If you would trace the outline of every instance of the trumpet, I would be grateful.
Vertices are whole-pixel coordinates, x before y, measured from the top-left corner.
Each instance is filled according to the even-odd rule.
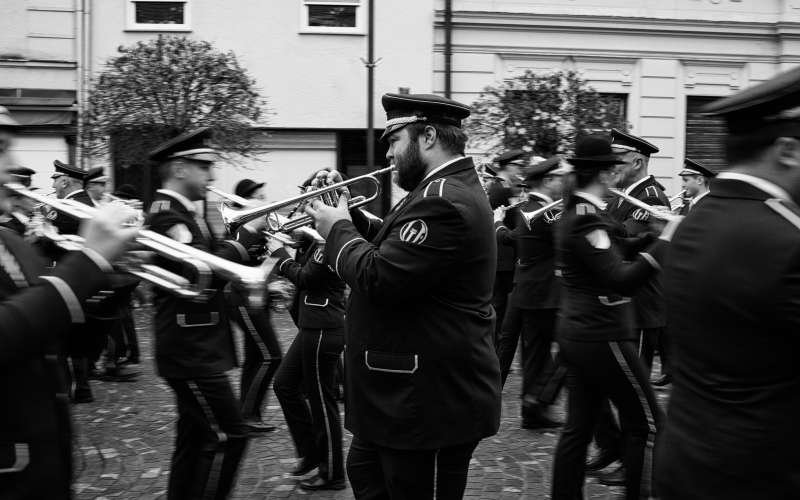
[[[672,197],[669,198],[669,202],[671,210],[675,212],[681,209],[685,204],[685,196],[687,193],[686,189],[682,191]],[[676,204],[675,201],[680,201],[680,204]]]
[[[548,223],[552,223],[559,219],[561,214],[560,212],[553,214],[552,210],[556,208],[563,203],[563,199],[558,199],[538,209],[527,212],[523,211],[519,211],[527,227],[530,231],[532,222],[540,217],[544,216]]]
[[[279,232],[275,228],[279,228],[286,225],[290,222],[289,218],[281,215],[276,212],[267,215],[267,225],[270,235],[279,239],[286,244],[294,247],[299,245],[299,242],[283,234],[274,234]],[[222,215],[224,207],[229,207],[228,202],[237,204],[243,207],[254,207],[254,200],[250,200],[231,193],[226,192],[213,186],[207,186],[206,190],[215,194],[224,200],[218,208]],[[322,236],[314,229],[308,226],[303,226],[296,229],[300,232],[318,242],[324,242]]]
[[[238,284],[245,290],[251,307],[263,307],[265,300],[266,278],[277,260],[268,258],[258,267],[250,267],[235,263],[185,244],[176,241],[166,236],[147,229],[140,229],[135,239],[139,246],[163,257],[192,266],[197,272],[197,278],[194,282],[163,268],[132,258],[141,252],[133,252],[126,254],[127,258],[116,264],[117,269],[137,276],[180,297],[195,300],[202,300],[207,297],[212,275],[216,275]],[[71,217],[79,219],[88,219],[96,216],[96,208],[70,200],[62,200],[40,195],[18,184],[6,184],[5,187],[14,193],[50,207]],[[85,241],[78,235],[50,235],[65,242],[69,241],[72,249],[81,249]]]
[[[609,191],[622,199],[635,206],[646,211],[655,217],[664,221],[680,220],[681,216],[674,214],[667,207],[658,207],[647,204],[638,199],[627,194],[622,191],[616,189],[610,188]]]
[[[377,199],[381,190],[378,176],[391,172],[395,168],[391,166],[379,170],[297,195],[284,200],[263,205],[238,210],[226,205],[220,207],[222,219],[228,230],[235,232],[240,226],[260,217],[264,216],[268,217],[268,223],[271,217],[274,223],[270,224],[270,231],[283,233],[292,231],[313,224],[313,219],[309,216],[303,216],[296,218],[283,220],[279,217],[275,217],[278,210],[298,204],[304,203],[313,198],[328,198],[328,203],[332,202],[335,191],[359,182],[367,182],[373,186],[374,192],[369,196],[363,196],[355,197],[348,201],[348,208],[351,209],[363,206]]]

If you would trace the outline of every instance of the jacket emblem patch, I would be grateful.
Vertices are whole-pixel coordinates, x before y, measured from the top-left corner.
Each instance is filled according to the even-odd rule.
[[[320,264],[324,263],[324,246],[319,246],[321,247],[316,248],[313,254],[312,259],[315,263]]]
[[[420,244],[425,241],[428,235],[428,228],[425,222],[420,219],[415,219],[415,220],[408,222],[401,227],[399,235],[401,240],[408,243],[416,244]]]

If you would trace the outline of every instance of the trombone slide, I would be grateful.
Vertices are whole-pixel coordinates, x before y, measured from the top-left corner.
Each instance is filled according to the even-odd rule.
[[[672,213],[668,207],[657,207],[645,203],[640,200],[625,193],[621,190],[610,188],[609,191],[619,197],[631,204],[646,211],[658,219],[668,222],[681,219],[681,217]]]

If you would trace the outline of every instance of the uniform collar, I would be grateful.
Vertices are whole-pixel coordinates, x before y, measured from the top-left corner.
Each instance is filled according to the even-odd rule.
[[[432,170],[423,178],[423,182],[442,170],[447,167],[465,158],[465,156],[461,156],[448,161]]]
[[[554,200],[550,197],[547,195],[537,191],[532,191],[528,193],[531,195],[536,196],[542,199],[548,203],[548,204],[553,202]]]
[[[694,207],[694,206],[698,201],[710,193],[708,189],[701,194],[691,199],[689,204],[690,208]]]
[[[188,211],[193,213],[196,211],[196,207],[193,202],[183,195],[179,193],[169,189],[158,189],[157,193],[165,195],[174,199],[180,202]]]
[[[635,182],[629,186],[624,190],[624,193],[630,195],[636,187],[637,187],[650,179],[649,175]]]
[[[601,210],[605,210],[607,205],[608,204],[598,197],[592,194],[586,192],[580,191],[575,191],[574,195],[582,198],[594,205]]]
[[[77,189],[73,191],[64,196],[64,199],[68,199],[80,193],[84,189]]]
[[[782,188],[773,183],[762,178],[751,175],[738,172],[722,172],[716,176],[716,179],[721,179],[738,180],[756,188],[772,197],[787,201],[793,201],[790,195]]]

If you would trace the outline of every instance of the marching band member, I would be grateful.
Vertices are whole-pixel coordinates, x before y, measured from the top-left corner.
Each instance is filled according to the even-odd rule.
[[[109,263],[123,251],[127,242],[135,236],[138,228],[122,229],[121,224],[132,216],[132,211],[124,207],[109,207],[98,212],[97,216],[83,225],[81,232],[85,239],[84,251],[70,252],[50,274],[46,274],[43,262],[33,248],[12,231],[0,227],[0,326],[0,381],[0,400],[4,403],[0,416],[0,498],[41,498],[64,500],[71,498],[72,461],[71,434],[67,390],[60,366],[63,338],[74,325],[82,323],[86,317],[85,303],[108,286],[107,273],[111,268]],[[0,107],[0,157],[6,154],[18,125],[4,108]],[[0,184],[13,182],[0,160]]]
[[[559,286],[555,274],[555,251],[553,226],[556,220],[552,214],[540,217],[531,224],[530,229],[521,219],[513,231],[507,228],[502,221],[502,207],[495,211],[495,224],[499,242],[516,246],[517,263],[514,278],[514,287],[509,296],[509,311],[520,310],[521,324],[516,331],[511,331],[511,325],[504,323],[498,345],[498,356],[500,360],[503,383],[507,376],[516,351],[518,336],[522,333],[523,382],[522,387],[522,427],[526,429],[551,428],[561,425],[549,417],[549,409],[558,391],[552,390],[550,395],[543,397],[542,393],[548,384],[562,385],[552,380],[555,370],[551,352],[559,300]],[[563,175],[569,172],[569,168],[559,166],[562,158],[555,156],[529,168],[524,180],[528,190],[529,201],[519,208],[522,213],[537,210],[562,197]]]
[[[8,193],[5,198],[9,205],[8,210],[4,215],[0,216],[0,225],[9,228],[21,236],[25,236],[36,203],[27,198]],[[30,187],[32,182],[32,176],[36,172],[32,169],[20,166],[7,169],[7,172],[10,177],[10,182],[20,184],[26,187]]]
[[[686,215],[702,199],[709,193],[709,181],[716,176],[716,173],[699,163],[687,157],[684,161],[684,168],[679,172],[682,182],[682,188],[686,193],[686,197],[691,200],[682,207],[681,215]]]
[[[486,167],[487,171],[494,175],[486,184],[486,190],[491,208],[495,210],[502,206],[509,206],[515,193],[521,171],[525,166],[523,159],[525,152],[521,150],[509,150],[499,155],[495,160],[496,167]],[[494,340],[497,344],[506,316],[506,310],[508,306],[508,297],[513,287],[513,281],[516,257],[514,245],[497,245],[497,264],[494,282],[492,304],[496,313]],[[517,210],[512,210],[505,213],[504,224],[511,229],[515,228]]]
[[[273,257],[279,258],[275,268],[296,285],[296,292],[289,310],[299,330],[275,378],[274,390],[282,408],[300,460],[292,475],[299,478],[318,468],[317,476],[299,481],[300,487],[309,490],[345,488],[341,425],[336,397],[336,372],[339,359],[344,346],[344,325],[345,284],[324,261],[324,243],[306,240],[293,260],[278,239],[273,238],[268,241],[268,247]]]
[[[271,325],[268,308],[256,309],[249,307],[245,296],[232,284],[230,293],[227,297],[229,315],[242,331],[244,340],[244,357],[241,376],[240,397],[242,415],[251,433],[263,433],[275,431],[275,427],[263,422],[261,412],[267,392],[282,361],[282,354],[276,333]],[[239,197],[252,200],[265,201],[266,197],[263,191],[264,183],[257,183],[249,179],[244,179],[235,185],[235,194]]]
[[[109,176],[105,175],[103,167],[95,167],[90,169],[86,172],[83,180],[84,188],[94,206],[98,206],[104,199],[107,189],[107,183],[109,179]]]
[[[556,240],[556,259],[562,278],[562,300],[557,335],[561,359],[568,368],[567,382],[569,389],[567,423],[559,439],[554,459],[552,496],[554,500],[573,500],[582,496],[586,452],[594,431],[596,418],[604,401],[608,398],[618,409],[626,444],[624,452],[627,498],[632,500],[652,494],[652,453],[660,416],[647,374],[638,356],[629,297],[658,271],[665,245],[659,240],[627,262],[628,249],[621,248],[611,233],[615,222],[604,212],[607,204],[602,201],[615,179],[614,167],[623,161],[613,154],[609,140],[603,136],[587,136],[577,143],[575,157],[569,159],[575,168],[575,190],[568,199],[557,229]],[[674,227],[673,223],[664,229],[663,238],[667,240]]]
[[[305,211],[315,219],[316,228],[326,240],[325,262],[352,288],[347,313],[345,364],[346,427],[354,434],[347,461],[347,472],[356,498],[455,499],[463,496],[471,456],[480,439],[497,433],[500,407],[500,374],[493,341],[494,313],[491,306],[492,286],[496,264],[496,246],[490,206],[470,158],[464,157],[466,137],[459,125],[471,112],[466,105],[434,95],[385,94],[381,100],[389,118],[382,138],[390,143],[386,158],[396,166],[398,186],[410,193],[381,222],[365,218],[360,210],[349,211],[344,194],[335,208],[314,199]]]
[[[796,68],[709,105],[702,111],[725,118],[728,132],[724,143],[730,169],[716,175],[712,191],[694,208],[675,234],[664,268],[669,334],[673,349],[672,371],[673,381],[666,426],[658,448],[657,465],[659,492],[664,500],[724,499],[796,499],[800,490],[800,455],[796,452],[800,439],[800,371],[798,365],[800,318],[800,209],[800,122],[798,113],[800,69]]]
[[[169,499],[204,498],[226,498],[245,450],[249,430],[242,417],[241,408],[225,372],[235,366],[234,346],[225,310],[221,279],[211,284],[217,289],[205,303],[180,298],[159,289],[155,289],[155,355],[158,375],[164,378],[176,395],[178,414],[175,448],[172,458],[167,495]],[[150,208],[147,223],[152,230],[164,234],[181,243],[188,244],[235,262],[247,262],[250,258],[247,250],[261,234],[246,226],[237,233],[238,241],[229,240],[217,245],[204,218],[194,204],[205,196],[206,187],[213,179],[212,166],[217,157],[214,150],[207,145],[211,132],[209,128],[201,128],[167,141],[152,152],[149,157],[158,163],[163,189],[158,190]],[[161,257],[156,262],[162,267],[179,273],[182,269],[180,263]]]

